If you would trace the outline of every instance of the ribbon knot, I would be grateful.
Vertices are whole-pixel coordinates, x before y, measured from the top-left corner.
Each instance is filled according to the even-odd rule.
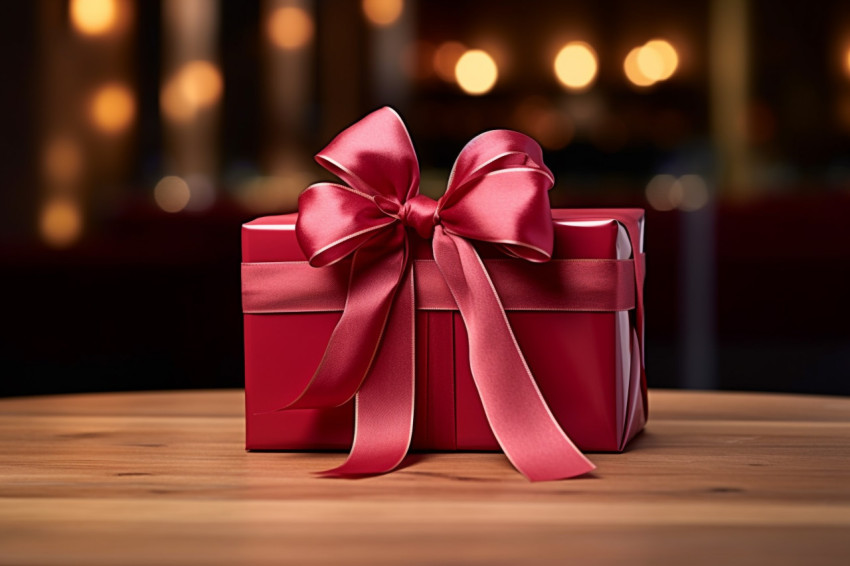
[[[317,268],[351,257],[351,268],[345,309],[329,340],[325,354],[309,384],[289,408],[334,407],[355,398],[355,435],[350,455],[343,465],[326,473],[345,476],[382,473],[394,469],[406,455],[412,433],[415,372],[415,297],[408,227],[432,241],[433,257],[458,307],[468,333],[470,369],[492,431],[511,463],[530,480],[558,479],[583,474],[595,468],[570,441],[550,411],[521,352],[489,274],[471,241],[493,243],[511,257],[537,262],[551,258],[554,237],[547,193],[555,181],[543,162],[541,149],[534,140],[515,131],[497,130],[478,135],[463,148],[453,167],[446,192],[437,202],[419,193],[419,168],[412,142],[399,115],[384,107],[341,132],[315,159],[347,184],[321,183],[309,187],[300,195],[296,237],[310,264]]]
[[[412,228],[416,231],[418,235],[425,239],[430,239],[434,232],[435,227],[439,222],[439,217],[437,213],[437,202],[429,197],[420,194],[406,201],[400,210],[399,216],[403,224]]]

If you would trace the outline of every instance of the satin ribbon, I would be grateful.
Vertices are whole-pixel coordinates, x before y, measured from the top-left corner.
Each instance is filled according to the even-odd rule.
[[[541,148],[530,138],[517,132],[501,130],[487,132],[471,140],[456,159],[445,194],[437,202],[419,193],[419,168],[412,142],[399,115],[383,107],[342,132],[316,156],[316,161],[347,184],[321,183],[310,186],[300,195],[296,237],[311,266],[324,267],[352,257],[345,307],[317,370],[299,398],[286,408],[321,408],[341,405],[355,397],[355,431],[351,452],[343,464],[325,474],[347,476],[382,473],[394,469],[407,454],[413,429],[415,293],[410,237],[414,230],[421,238],[432,238],[433,256],[467,328],[472,375],[492,431],[510,462],[530,480],[553,480],[585,474],[595,468],[561,429],[543,398],[513,334],[498,293],[471,240],[494,244],[509,256],[533,262],[546,262],[552,255],[553,229],[547,194],[554,181],[551,171],[543,164]]]
[[[506,311],[589,312],[629,311],[635,308],[635,285],[634,264],[633,260],[598,259],[551,260],[545,263],[526,265],[511,259],[486,259],[484,263]],[[306,262],[288,261],[278,262],[243,263],[241,269],[243,314],[331,312],[344,310],[349,266],[344,265],[315,269]],[[417,310],[443,311],[459,309],[439,269],[433,260],[417,259],[413,261]]]

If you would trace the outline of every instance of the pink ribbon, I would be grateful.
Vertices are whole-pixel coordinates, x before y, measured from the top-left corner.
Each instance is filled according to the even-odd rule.
[[[634,264],[633,260],[595,259],[551,260],[544,263],[524,265],[513,259],[485,259],[484,264],[506,311],[587,312],[625,311],[636,308]],[[350,266],[343,263],[316,270],[306,262],[287,261],[275,262],[241,263],[243,314],[331,312],[344,310]],[[414,274],[417,311],[458,310],[458,306],[434,260],[414,259]]]
[[[471,240],[493,244],[511,257],[543,263],[552,257],[553,231],[547,192],[554,182],[537,143],[525,135],[507,130],[489,131],[471,140],[456,159],[445,194],[437,201],[419,194],[419,168],[412,142],[399,115],[384,107],[340,133],[315,159],[347,184],[319,183],[307,188],[300,197],[296,236],[312,267],[327,266],[352,256],[345,307],[317,370],[299,398],[287,408],[317,408],[337,406],[356,398],[354,443],[346,462],[325,474],[347,476],[382,473],[394,469],[407,454],[413,429],[415,294],[410,230],[432,241],[434,259],[467,327],[472,375],[492,431],[511,463],[530,480],[553,480],[585,474],[595,467],[574,445],[556,421],[539,390],[513,334],[498,293]]]

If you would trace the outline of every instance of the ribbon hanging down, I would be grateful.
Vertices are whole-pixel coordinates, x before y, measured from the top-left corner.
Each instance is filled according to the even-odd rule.
[[[321,268],[351,256],[351,269],[344,309],[317,370],[299,398],[285,408],[318,408],[338,406],[355,398],[355,433],[351,452],[342,466],[324,473],[343,477],[388,472],[399,464],[408,451],[412,432],[415,373],[415,278],[408,230],[431,239],[435,263],[459,310],[468,334],[472,375],[492,431],[510,462],[530,480],[553,480],[585,474],[595,467],[574,445],[552,415],[519,348],[494,283],[471,241],[493,243],[508,256],[532,262],[549,261],[553,246],[553,230],[547,192],[555,183],[551,171],[543,164],[541,148],[530,137],[504,129],[483,133],[468,143],[455,161],[445,194],[437,201],[419,194],[419,168],[412,142],[400,117],[390,108],[381,108],[345,130],[316,156],[316,161],[346,183],[316,183],[300,194],[296,236],[311,266]]]

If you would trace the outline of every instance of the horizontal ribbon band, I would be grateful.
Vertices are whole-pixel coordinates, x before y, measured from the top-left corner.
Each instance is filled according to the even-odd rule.
[[[635,306],[634,260],[596,259],[554,260],[537,264],[505,259],[483,260],[506,310],[606,312],[632,310]],[[344,263],[317,270],[305,262],[242,263],[242,284],[243,312],[248,314],[343,311],[345,304],[349,266]],[[458,310],[457,305],[434,260],[415,260],[414,273],[417,310]]]

